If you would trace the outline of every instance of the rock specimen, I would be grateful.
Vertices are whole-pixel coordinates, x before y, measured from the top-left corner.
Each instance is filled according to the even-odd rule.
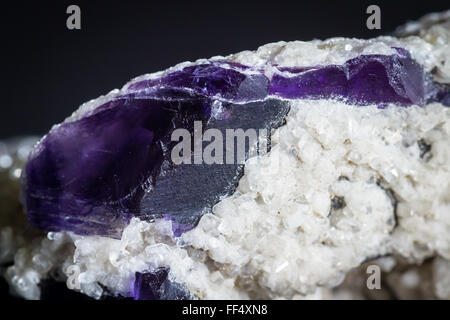
[[[106,294],[137,299],[294,298],[323,297],[325,291],[338,285],[349,271],[379,256],[392,255],[418,262],[435,255],[450,260],[450,102],[450,23],[448,12],[440,15],[439,22],[422,30],[419,35],[400,38],[382,37],[370,40],[336,38],[323,41],[276,43],[229,56],[183,63],[168,70],[135,78],[122,88],[83,105],[71,116],[41,139],[31,153],[22,176],[23,201],[30,224],[48,233],[48,238],[31,250],[31,260],[18,261],[8,269],[7,279],[23,279],[23,287],[15,290],[26,297],[39,298],[37,283],[53,269],[60,269],[70,278],[67,266],[76,267],[78,290],[96,299]],[[57,251],[59,257],[44,268],[38,268],[34,260],[35,255],[48,256]]]
[[[202,214],[218,202],[220,198],[234,192],[242,170],[241,164],[187,164],[178,167],[171,162],[171,152],[176,143],[170,139],[172,134],[179,127],[194,133],[194,121],[201,121],[205,129],[213,128],[225,134],[226,129],[279,128],[289,109],[289,102],[280,100],[275,97],[294,99],[327,99],[342,100],[351,104],[384,106],[390,103],[407,106],[413,104],[423,106],[426,102],[438,99],[439,91],[419,64],[403,49],[395,48],[392,55],[361,55],[340,65],[297,68],[293,67],[260,66],[252,68],[235,63],[210,61],[171,72],[158,78],[133,82],[93,110],[85,112],[53,129],[40,143],[33,153],[26,169],[26,206],[31,223],[47,231],[74,231],[82,234],[119,235],[131,217],[140,217],[143,221],[167,216],[183,230],[192,228]],[[263,71],[269,68],[275,69],[270,81]]]

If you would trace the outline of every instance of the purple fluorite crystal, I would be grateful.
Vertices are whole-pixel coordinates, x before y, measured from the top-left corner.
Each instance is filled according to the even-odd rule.
[[[102,106],[95,114],[70,123],[65,123],[51,132],[34,152],[27,166],[25,187],[27,212],[32,223],[45,230],[71,230],[81,234],[96,234],[118,236],[131,217],[135,216],[147,220],[159,217],[168,216],[179,225],[185,225],[179,230],[187,230],[195,224],[205,208],[210,208],[223,196],[233,192],[242,171],[242,166],[238,164],[206,164],[192,165],[186,164],[174,165],[170,159],[172,147],[178,142],[171,141],[171,133],[177,128],[184,128],[192,132],[195,121],[202,121],[205,129],[213,127],[224,132],[229,128],[272,128],[280,125],[288,110],[287,103],[271,100],[241,104],[226,104],[227,118],[211,118],[211,101],[206,97],[161,89],[163,95],[177,95],[176,99],[166,101],[153,96],[134,98],[119,98]]]
[[[395,103],[401,105],[408,105],[413,104],[424,105],[431,93],[427,88],[427,79],[422,67],[402,50],[401,54],[388,56],[384,55],[365,55],[354,58],[341,65],[332,65],[323,67],[298,69],[291,70],[295,75],[291,77],[286,77],[280,74],[275,74],[271,81],[269,93],[287,98],[306,99],[324,99],[333,98],[345,100],[358,105]],[[289,71],[289,69],[283,68],[284,70]]]
[[[261,74],[245,74],[242,72],[246,67],[239,65],[233,65],[238,69],[234,70],[212,63],[209,64],[204,64],[187,67],[161,78],[142,81],[132,84],[127,88],[131,91],[138,91],[160,87],[180,89],[181,88],[210,97],[214,96],[218,96],[229,101],[250,101],[263,99],[267,94],[269,81],[268,78]]]
[[[160,269],[150,272],[143,273],[137,272],[134,279],[132,297],[136,300],[180,300],[191,299],[192,297],[188,291],[179,284],[172,282],[168,279],[168,270],[164,268],[160,268]]]
[[[170,160],[171,150],[177,142],[170,141],[171,133],[179,127],[193,132],[194,121],[201,121],[204,129],[215,128],[224,133],[226,129],[275,128],[281,125],[289,110],[289,99],[337,99],[358,105],[395,103],[404,106],[415,104],[422,105],[433,99],[447,99],[430,81],[418,63],[413,60],[405,50],[397,49],[398,53],[390,56],[365,55],[349,60],[343,65],[318,66],[303,68],[282,68],[269,79],[262,71],[234,63],[213,61],[184,68],[159,78],[135,82],[109,101],[74,121],[64,123],[54,128],[33,151],[26,167],[23,186],[28,217],[32,224],[47,231],[69,230],[82,234],[96,234],[118,237],[132,216],[147,220],[164,217],[173,221],[173,228],[176,236],[195,226],[199,218],[224,196],[234,192],[243,170],[242,164],[222,164],[174,165]]]

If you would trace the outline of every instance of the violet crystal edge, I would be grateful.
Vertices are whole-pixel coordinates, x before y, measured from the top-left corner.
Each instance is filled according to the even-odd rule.
[[[414,194],[425,191],[436,171],[444,179],[448,161],[445,149],[450,101],[450,75],[444,67],[430,65],[426,57],[434,54],[417,39],[382,37],[374,40],[335,39],[324,44],[292,43],[271,44],[280,50],[278,60],[259,53],[271,50],[269,45],[252,52],[182,64],[163,72],[137,78],[122,88],[83,106],[64,122],[54,127],[31,150],[21,177],[22,200],[29,223],[53,237],[72,248],[66,258],[71,259],[75,249],[80,267],[89,275],[95,239],[105,240],[118,271],[124,263],[126,272],[115,274],[119,284],[116,292],[109,280],[86,281],[78,290],[96,299],[106,294],[142,300],[164,299],[273,298],[315,295],[320,287],[334,286],[346,273],[375,256],[406,255],[419,261],[436,252],[445,258],[446,243],[421,249],[410,244],[406,210]],[[296,267],[294,274],[303,270],[311,277],[291,282],[278,275],[294,267],[290,260],[274,266],[283,253],[253,252],[245,243],[251,240],[239,239],[237,221],[245,226],[250,220],[255,231],[245,231],[250,239],[264,238],[265,223],[252,216],[261,211],[261,219],[281,228],[284,239],[272,240],[264,247],[281,243],[279,248],[290,248],[285,239],[304,238],[309,231],[316,237],[310,246],[329,262],[323,264],[314,258]],[[172,138],[181,128],[192,141],[209,130],[224,137],[232,130],[256,129],[268,131],[266,154],[260,141],[244,144],[244,159],[229,162],[225,152],[218,163],[208,163],[195,151],[187,155],[178,150],[179,141]],[[322,178],[317,178],[317,191],[283,198],[280,186],[271,193],[264,192],[277,184],[277,178],[268,179],[255,162],[272,156],[272,135],[279,131],[290,132],[285,141],[275,139],[276,154],[288,165],[292,173],[282,177],[291,190],[314,178],[314,167],[307,167],[308,157],[314,154],[316,158],[310,162],[322,166],[323,173],[339,171],[322,193]],[[337,146],[321,133],[335,130],[333,121],[337,127],[346,121],[364,131],[362,123],[373,126],[374,139],[382,139],[384,143],[373,142],[373,152],[380,152],[366,160],[351,148],[345,153],[338,146],[351,143],[358,145],[357,137],[350,135]],[[416,157],[404,180],[414,181],[410,187],[393,187],[400,168],[393,145],[399,145],[409,157]],[[300,62],[287,51],[301,52],[328,50],[332,53],[322,60],[311,58],[310,66]],[[430,118],[447,117],[431,128],[416,130],[413,124],[421,113]],[[447,210],[444,192],[429,203],[438,216]],[[440,32],[450,38],[449,21],[433,28],[428,32]],[[382,212],[372,218],[354,218],[356,210]],[[366,196],[367,207],[354,199],[358,189]],[[351,244],[338,242],[345,230],[353,237]],[[205,150],[211,145],[211,140],[202,140],[194,149]],[[304,139],[312,150],[303,154],[299,147]],[[321,124],[317,120],[318,109],[329,117]],[[405,130],[395,136],[382,136],[384,131]],[[173,163],[173,153],[185,159],[183,163]],[[231,159],[239,159],[238,148],[232,148]],[[324,274],[314,274],[314,266],[323,266]],[[197,276],[209,283],[203,287],[193,279]],[[361,226],[376,225],[373,235]],[[307,250],[296,261],[306,261]],[[339,256],[347,262],[337,267]],[[345,249],[356,252],[347,258]],[[383,161],[391,161],[389,171]],[[215,281],[223,281],[219,290]],[[255,277],[269,270],[267,276]],[[337,158],[346,157],[345,164]]]

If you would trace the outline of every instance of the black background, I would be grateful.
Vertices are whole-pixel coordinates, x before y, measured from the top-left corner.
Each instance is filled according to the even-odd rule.
[[[399,25],[433,11],[441,11],[450,8],[448,1],[322,1],[318,0],[304,1],[220,1],[216,0],[204,1],[71,1],[60,0],[56,1],[28,1],[2,2],[0,7],[1,19],[1,60],[0,139],[18,135],[43,134],[54,124],[60,122],[69,115],[82,103],[120,87],[131,78],[143,74],[158,71],[183,61],[233,53],[248,49],[253,50],[266,43],[278,41],[323,39],[336,36],[366,38],[390,33]],[[78,4],[81,9],[82,30],[69,31],[66,27],[66,8],[71,4]],[[371,3],[381,6],[382,30],[368,30],[366,26],[366,9]],[[6,295],[6,286],[1,283],[0,295]]]

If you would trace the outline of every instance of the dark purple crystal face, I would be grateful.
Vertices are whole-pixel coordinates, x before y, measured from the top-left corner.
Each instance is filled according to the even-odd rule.
[[[333,98],[359,105],[394,103],[400,105],[409,105],[413,104],[424,105],[428,96],[426,76],[421,66],[401,50],[402,54],[388,56],[384,55],[365,55],[354,58],[341,65],[333,65],[322,67],[294,68],[280,68],[284,71],[289,71],[295,75],[288,77],[282,74],[275,74],[271,81],[269,92],[270,94],[293,99],[326,99]]]
[[[170,157],[172,148],[179,142],[170,140],[174,129],[183,128],[193,135],[195,121],[201,121],[204,130],[216,129],[223,133],[228,129],[272,129],[281,126],[289,110],[289,99],[336,99],[358,105],[377,104],[381,106],[390,103],[405,106],[413,104],[422,105],[431,100],[448,100],[448,94],[436,88],[422,69],[404,49],[397,49],[398,53],[390,56],[365,55],[349,60],[343,65],[317,66],[302,68],[282,68],[269,79],[262,71],[234,63],[212,61],[167,74],[157,79],[143,80],[132,84],[118,96],[75,121],[63,123],[52,130],[32,153],[26,167],[23,183],[26,208],[30,223],[44,230],[51,231],[69,230],[81,234],[98,234],[118,238],[132,216],[147,220],[163,217],[172,221],[174,234],[178,236],[195,226],[199,218],[223,197],[233,193],[243,172],[242,164],[174,164]],[[246,157],[251,146],[246,146]]]
[[[137,272],[134,279],[132,297],[136,300],[181,300],[192,299],[192,297],[188,291],[184,287],[179,284],[172,282],[168,279],[168,270],[164,268],[160,268],[160,269],[150,272],[143,273]]]
[[[173,221],[174,234],[178,236],[193,227],[206,209],[210,210],[221,197],[233,193],[243,169],[241,164],[185,164],[175,165],[171,160],[171,150],[178,141],[171,141],[171,133],[179,127],[194,132],[194,121],[202,122],[205,130],[215,128],[225,134],[226,129],[273,128],[281,124],[289,108],[286,102],[269,100],[241,104],[223,103],[228,116],[217,119],[211,116],[212,101],[207,97],[178,90],[162,88],[151,94],[141,92],[120,97],[102,106],[93,114],[76,121],[62,124],[45,137],[33,152],[25,170],[24,185],[27,211],[30,222],[40,228],[49,231],[69,230],[81,234],[95,234],[118,237],[132,216],[147,220],[164,217]]]
[[[186,102],[180,110],[176,104],[154,99],[139,99],[133,100],[122,98],[110,102],[101,107],[101,111],[77,121],[63,124],[46,137],[32,155],[26,169],[27,211],[31,222],[45,230],[70,230],[85,234],[118,234],[132,215],[137,215],[140,211],[139,202],[153,178],[159,173],[163,160],[164,153],[162,149],[164,145],[170,147],[171,143],[167,135],[177,126],[189,127],[193,119],[206,119],[206,114],[201,101]]]
[[[133,91],[163,87],[167,88],[186,89],[190,91],[210,97],[217,96],[230,101],[250,101],[263,99],[267,94],[269,80],[264,75],[256,73],[245,74],[242,71],[249,68],[238,64],[230,65],[237,68],[237,70],[226,68],[217,63],[212,63],[190,66],[170,74],[161,78],[141,81],[133,84],[129,86],[128,90]]]
[[[445,106],[449,107],[450,105],[450,85],[446,84],[440,84],[438,85],[437,86],[437,92],[434,100],[435,100],[441,103]]]

